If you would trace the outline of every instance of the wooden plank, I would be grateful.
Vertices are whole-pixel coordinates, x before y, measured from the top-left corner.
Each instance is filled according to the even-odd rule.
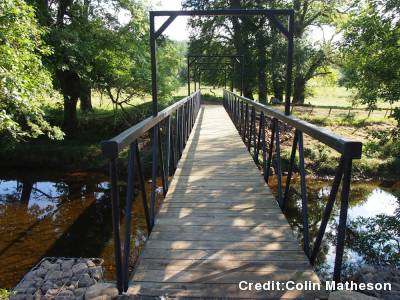
[[[224,217],[234,217],[238,216],[249,217],[262,217],[265,219],[276,219],[287,220],[283,214],[280,214],[280,209],[274,209],[276,210],[270,209],[267,212],[263,209],[250,209],[238,212],[239,211],[232,211],[224,209],[214,209],[212,215],[219,218]],[[207,217],[211,215],[208,209],[202,209],[180,208],[171,208],[167,209],[163,207],[159,212],[159,216],[165,216],[177,218],[181,218],[187,216]]]
[[[275,251],[284,250],[291,251],[299,249],[299,244],[293,241],[277,242],[241,242],[219,241],[204,241],[200,240],[190,241],[179,241],[149,240],[146,246],[149,248],[164,249],[177,249],[182,250],[186,249],[205,250],[220,250],[224,249],[229,250],[241,250],[264,251]]]
[[[222,236],[221,235],[217,235],[212,232],[208,232],[196,233],[196,235],[190,232],[171,232],[157,231],[157,228],[155,228],[149,238],[150,239],[168,240],[172,241],[177,240],[191,241],[195,240],[220,241],[245,242],[249,242],[253,241],[260,242],[268,242],[275,241],[273,242],[284,241],[292,241],[295,239],[292,233],[287,230],[277,230],[276,228],[272,229],[269,233],[263,234],[259,233],[251,235],[244,233],[226,234]]]
[[[266,227],[289,226],[281,220],[270,220],[262,218],[254,219],[250,217],[243,217],[239,216],[230,218],[226,217],[222,218],[217,216],[205,217],[198,217],[190,216],[183,218],[169,218],[164,215],[160,215],[158,219],[156,220],[156,224],[161,226],[165,225],[180,226],[184,225],[185,226],[191,225],[194,226],[202,225],[207,226],[228,226],[229,228],[236,227],[246,227],[253,226],[262,227]]]
[[[315,274],[310,270],[305,271],[303,270],[277,269],[272,268],[269,270],[253,270],[249,271],[237,270],[228,270],[200,271],[191,270],[187,271],[182,270],[180,271],[170,270],[162,272],[158,270],[140,270],[134,274],[137,282],[144,281],[150,282],[179,283],[226,283],[236,284],[245,278],[248,282],[280,281],[282,282],[291,280],[299,282],[312,278]]]
[[[170,251],[166,251],[163,249],[157,249],[149,248],[141,254],[143,258],[173,259],[210,260],[217,260],[222,261],[226,260],[241,261],[278,261],[282,260],[287,261],[295,261],[306,260],[303,252],[299,250],[295,251],[251,251],[225,250],[182,250],[174,249]]]
[[[325,292],[291,291],[274,290],[270,291],[240,291],[237,284],[242,280],[258,282],[289,280],[319,282],[280,208],[243,143],[235,127],[222,107],[216,106],[205,106],[202,111],[189,138],[166,196],[156,218],[155,225],[141,255],[128,291],[132,295],[140,295],[143,299],[163,296],[167,297],[230,298],[261,298],[266,299],[287,297],[299,299],[312,299],[325,297]]]
[[[138,266],[136,270],[164,270],[168,271],[172,270],[177,271],[191,270],[208,271],[213,271],[217,270],[224,271],[234,270],[257,271],[264,271],[282,269],[292,270],[295,269],[306,269],[310,268],[309,262],[303,260],[301,261],[271,261],[267,262],[263,261],[237,261],[199,260],[188,259],[184,260],[158,259],[146,259],[142,258],[143,263]]]
[[[185,297],[196,297],[202,299],[215,297],[221,299],[299,299],[309,300],[322,299],[327,299],[325,291],[305,291],[305,292],[294,290],[295,291],[281,290],[272,290],[267,291],[263,290],[242,291],[239,289],[238,284],[225,284],[221,283],[217,284],[181,283],[166,283],[144,282],[138,282],[129,287],[128,294],[152,296],[155,297],[167,296],[180,298]]]

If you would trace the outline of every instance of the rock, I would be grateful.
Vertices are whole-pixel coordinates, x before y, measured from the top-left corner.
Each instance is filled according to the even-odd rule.
[[[112,298],[117,297],[119,293],[118,294],[118,289],[115,287],[110,288],[112,287],[108,288],[104,290],[103,291],[103,295],[106,295],[111,297]]]
[[[42,262],[41,267],[42,268],[43,268],[49,271],[52,270],[59,270],[57,271],[61,270],[60,265],[56,263],[52,263],[47,260],[46,260]]]
[[[113,299],[109,296],[105,295],[103,295],[90,299],[93,300],[109,300]]]
[[[85,294],[85,299],[91,299],[95,298],[104,294],[105,295],[112,297],[114,297],[118,295],[118,291],[116,288],[115,284],[111,283],[98,283],[88,288]]]
[[[73,274],[72,270],[70,269],[62,271],[62,278],[72,278]]]
[[[103,277],[103,270],[101,266],[97,267],[96,267],[89,269],[90,274],[94,279],[99,280]]]
[[[47,270],[45,268],[41,267],[34,271],[37,278],[38,277],[44,278],[46,276],[47,272]]]
[[[72,291],[66,289],[66,290],[61,291],[58,295],[59,296],[69,297],[74,298],[75,295],[74,294]]]
[[[52,289],[57,288],[57,284],[56,286],[53,282],[47,281],[49,282],[45,282],[41,288],[42,293],[45,294],[46,294],[48,290]]]
[[[78,287],[88,287],[94,283],[93,279],[87,274],[83,274],[80,278],[78,283]]]
[[[55,270],[53,271],[52,271],[48,273],[47,274],[45,278],[46,281],[56,281],[62,278],[63,278],[63,272],[61,271]]]
[[[83,297],[85,295],[85,291],[88,289],[85,288],[78,288],[74,290],[74,293],[76,297]]]
[[[58,294],[59,290],[58,286],[57,288],[52,288],[48,290],[47,291],[45,295],[45,296],[49,297],[50,296],[54,296]]]
[[[86,263],[79,263],[75,265],[72,268],[73,275],[74,274],[82,274],[88,271],[88,267],[87,267]]]
[[[64,271],[70,270],[73,266],[75,262],[74,259],[68,259],[70,260],[65,260],[61,262],[61,269]]]
[[[91,260],[87,260],[86,263],[89,268],[97,267],[96,266],[96,264]]]
[[[372,297],[361,293],[350,291],[336,291],[330,293],[329,296],[328,300],[376,300],[380,298],[378,298]]]

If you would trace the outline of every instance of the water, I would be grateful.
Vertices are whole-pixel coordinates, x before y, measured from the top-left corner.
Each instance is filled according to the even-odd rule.
[[[105,273],[107,278],[114,278],[114,261],[113,238],[111,215],[110,187],[107,176],[101,173],[83,173],[51,174],[44,172],[37,173],[27,172],[22,175],[18,174],[0,174],[0,288],[12,288],[29,269],[33,267],[42,257],[49,256],[74,257],[100,257],[104,259]],[[135,200],[133,207],[132,230],[132,242],[135,246],[132,255],[132,266],[137,256],[138,249],[143,245],[147,235],[147,230],[143,210],[141,197]],[[124,183],[121,181],[121,191],[124,192]]]
[[[20,280],[22,276],[44,256],[102,257],[105,261],[106,277],[114,280],[113,253],[113,239],[108,177],[101,173],[80,173],[54,174],[43,171],[39,173],[23,172],[16,174],[0,174],[0,288],[11,288]],[[349,219],[354,220],[357,216],[373,217],[379,214],[390,216],[399,212],[400,184],[376,182],[354,182],[349,211]],[[312,241],[318,229],[318,224],[330,190],[331,181],[313,180],[308,183],[309,191],[310,233]],[[141,196],[133,204],[131,266],[133,266],[138,253],[146,240],[147,232]],[[302,228],[300,198],[298,192],[298,182],[294,180],[287,216],[292,227],[300,240]],[[334,256],[334,239],[328,235],[324,240],[323,249],[318,258],[317,270],[320,275],[330,278]],[[361,265],[365,259],[363,254],[353,250],[348,246],[346,252],[346,261]],[[327,232],[335,236],[335,224],[338,214],[337,204]],[[121,183],[122,201],[124,192],[124,182]]]
[[[347,236],[342,275],[349,277],[363,264],[388,265],[399,267],[400,263],[398,244],[400,228],[399,221],[393,223],[394,220],[399,220],[400,208],[400,183],[371,181],[363,182],[352,182],[352,189],[349,200],[348,220],[349,228]],[[309,219],[309,229],[311,244],[311,250],[319,228],[323,211],[326,205],[331,188],[332,182],[328,180],[307,179]],[[339,193],[331,216],[315,268],[322,279],[329,281],[332,277],[335,254],[337,225],[339,220],[340,201],[338,201]],[[287,218],[299,241],[303,243],[301,199],[299,192],[299,180],[295,178],[290,193],[288,209],[286,213]],[[388,260],[386,251],[393,252],[395,260]],[[390,230],[393,235],[388,238],[393,240],[389,242],[383,234]],[[375,222],[372,231],[366,227],[368,221]],[[383,240],[389,248],[379,249]]]

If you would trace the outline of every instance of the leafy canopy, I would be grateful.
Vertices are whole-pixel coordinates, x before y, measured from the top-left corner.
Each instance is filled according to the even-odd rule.
[[[400,24],[398,21],[400,14],[400,2],[392,1],[385,3],[381,1],[369,0],[361,8],[350,15],[348,20],[344,25],[344,39],[341,46],[344,77],[340,83],[349,88],[356,88],[358,92],[357,97],[361,102],[368,105],[370,109],[376,108],[378,99],[391,103],[396,102],[400,100]]]
[[[2,0],[0,4],[0,135],[5,139],[14,141],[46,135],[51,138],[60,139],[64,136],[59,128],[51,126],[44,118],[43,108],[45,96],[52,92],[50,76],[42,64],[41,56],[50,54],[50,49],[43,44],[42,37],[44,33],[43,29],[39,27],[35,19],[34,10],[22,0]]]

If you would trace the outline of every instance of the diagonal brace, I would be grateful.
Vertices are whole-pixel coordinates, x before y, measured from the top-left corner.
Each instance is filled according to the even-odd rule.
[[[172,22],[175,20],[176,16],[170,16],[161,26],[155,33],[155,38],[158,38]]]

